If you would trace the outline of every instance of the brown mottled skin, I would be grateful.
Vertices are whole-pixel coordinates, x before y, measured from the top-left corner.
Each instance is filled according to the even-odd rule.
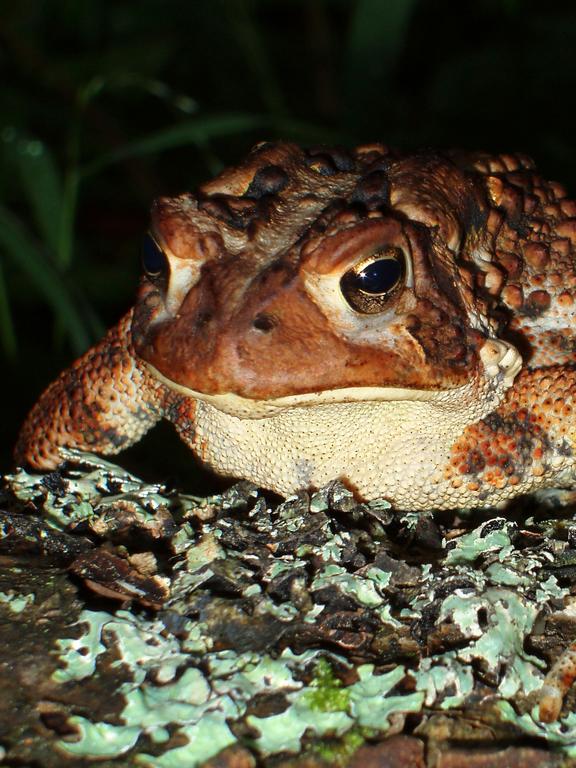
[[[245,160],[191,194],[157,200],[153,207],[151,231],[160,254],[160,267],[148,264],[134,310],[45,391],[25,422],[16,449],[16,460],[45,470],[58,464],[60,445],[111,454],[136,441],[161,417],[168,418],[195,452],[221,473],[246,477],[284,494],[338,477],[364,497],[384,496],[403,508],[489,506],[541,488],[572,488],[574,482],[576,336],[574,332],[576,205],[558,184],[542,180],[526,156],[451,152],[400,154],[381,145],[305,150],[289,143],[258,145]],[[359,271],[389,258],[400,276],[377,295],[356,290]]]

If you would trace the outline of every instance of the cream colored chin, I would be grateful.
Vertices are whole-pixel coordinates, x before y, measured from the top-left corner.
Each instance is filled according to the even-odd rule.
[[[187,397],[205,402],[222,412],[241,418],[264,418],[274,416],[287,409],[328,404],[342,404],[346,403],[408,401],[424,402],[437,400],[445,390],[427,390],[391,387],[352,387],[307,393],[263,400],[250,399],[233,393],[207,394],[189,388],[175,382],[166,377],[150,364],[145,363],[153,376],[169,388]],[[456,395],[460,388],[464,391],[468,385],[448,390]]]

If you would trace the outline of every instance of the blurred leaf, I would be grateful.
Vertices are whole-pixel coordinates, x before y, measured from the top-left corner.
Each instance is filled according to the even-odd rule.
[[[67,335],[76,354],[83,352],[91,341],[84,319],[77,306],[63,275],[41,251],[16,216],[3,206],[0,206],[0,246],[15,264],[26,273],[31,283],[50,305],[55,316],[61,324]]]
[[[157,153],[181,146],[194,145],[205,151],[211,140],[260,130],[262,141],[277,135],[287,139],[302,140],[308,143],[334,143],[346,141],[349,137],[344,131],[286,117],[276,118],[261,115],[236,113],[199,117],[156,132],[127,144],[103,156],[80,171],[82,176],[94,175],[109,165],[133,157]],[[221,163],[210,162],[214,174],[221,169]]]
[[[161,152],[171,148],[193,144],[201,148],[212,139],[250,131],[264,124],[264,119],[258,115],[246,113],[235,113],[210,116],[204,116],[185,121],[135,140],[103,156],[83,169],[82,175],[92,175],[109,165],[128,158]]]
[[[57,250],[58,245],[62,200],[62,187],[59,175],[53,156],[42,142],[35,140],[19,140],[17,150],[14,154],[14,159],[19,171],[25,195],[32,208],[35,221],[42,239],[53,252]]]
[[[93,77],[78,90],[78,103],[84,108],[92,101],[107,91],[117,91],[130,90],[147,94],[169,105],[175,109],[186,114],[194,114],[198,108],[196,101],[189,95],[170,87],[165,81],[155,78],[144,76],[131,72],[122,72],[106,76],[100,75]]]
[[[340,127],[330,127],[301,120],[289,118],[281,118],[276,120],[268,121],[269,129],[273,131],[275,135],[287,140],[300,141],[305,145],[318,144],[329,144],[348,143],[354,141],[347,132]]]
[[[264,105],[269,112],[277,117],[284,115],[287,111],[282,92],[275,74],[274,62],[268,54],[265,40],[255,19],[254,3],[249,0],[223,0],[223,10],[228,12],[235,39],[241,49],[243,57],[249,64],[259,86],[258,90],[262,95]]]
[[[374,106],[383,102],[391,102],[390,81],[397,63],[406,43],[410,20],[418,4],[418,0],[357,0],[350,29],[345,69],[346,102],[347,108],[346,115],[352,125],[367,121],[374,113]]]
[[[59,236],[56,251],[56,263],[61,270],[66,271],[70,266],[72,262],[75,240],[75,223],[78,194],[79,177],[76,165],[72,165],[65,178],[64,185],[64,193],[62,211],[60,219]]]
[[[352,85],[357,88],[363,78],[381,78],[389,75],[405,45],[409,22],[420,0],[357,0],[349,37],[347,63],[348,75],[352,80]]]
[[[4,276],[4,272],[2,263],[0,260],[0,341],[6,358],[11,360],[15,359],[17,350],[17,345],[7,289]]]

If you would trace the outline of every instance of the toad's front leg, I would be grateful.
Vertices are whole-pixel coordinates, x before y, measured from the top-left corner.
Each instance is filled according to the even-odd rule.
[[[452,448],[449,462],[444,468],[443,482],[447,482],[460,493],[463,505],[475,506],[503,502],[515,496],[545,488],[574,488],[576,464],[576,370],[573,366],[557,365],[538,369],[522,371],[508,391],[505,400],[494,412],[466,428]]]
[[[139,440],[162,416],[163,387],[156,382],[134,355],[130,335],[131,311],[95,346],[90,349],[46,389],[28,416],[21,430],[15,450],[15,457],[18,463],[27,464],[40,469],[52,469],[60,462],[59,447],[71,447],[106,454],[115,454]]]

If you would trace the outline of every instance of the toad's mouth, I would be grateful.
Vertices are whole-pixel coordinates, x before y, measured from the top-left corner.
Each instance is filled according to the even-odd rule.
[[[501,397],[512,384],[522,365],[522,358],[514,346],[499,339],[488,339],[480,351],[482,367],[477,376],[459,387],[447,389],[426,389],[386,386],[358,386],[303,393],[267,399],[253,399],[232,392],[212,394],[197,391],[170,379],[147,361],[146,366],[154,377],[168,388],[182,395],[207,404],[223,412],[238,418],[255,419],[272,417],[288,409],[346,403],[403,401],[426,402],[448,405],[468,400],[470,392],[487,383],[496,396]]]
[[[207,394],[191,389],[168,378],[147,362],[147,367],[155,378],[172,390],[180,394],[206,403],[221,411],[240,418],[266,418],[277,414],[286,409],[314,406],[325,404],[377,401],[392,401],[407,400],[428,401],[436,399],[445,392],[440,390],[422,390],[405,388],[368,386],[364,387],[352,387],[278,397],[265,400],[248,398],[234,393]],[[459,389],[463,390],[469,386],[467,384]],[[453,389],[449,392],[453,393],[458,390]]]

